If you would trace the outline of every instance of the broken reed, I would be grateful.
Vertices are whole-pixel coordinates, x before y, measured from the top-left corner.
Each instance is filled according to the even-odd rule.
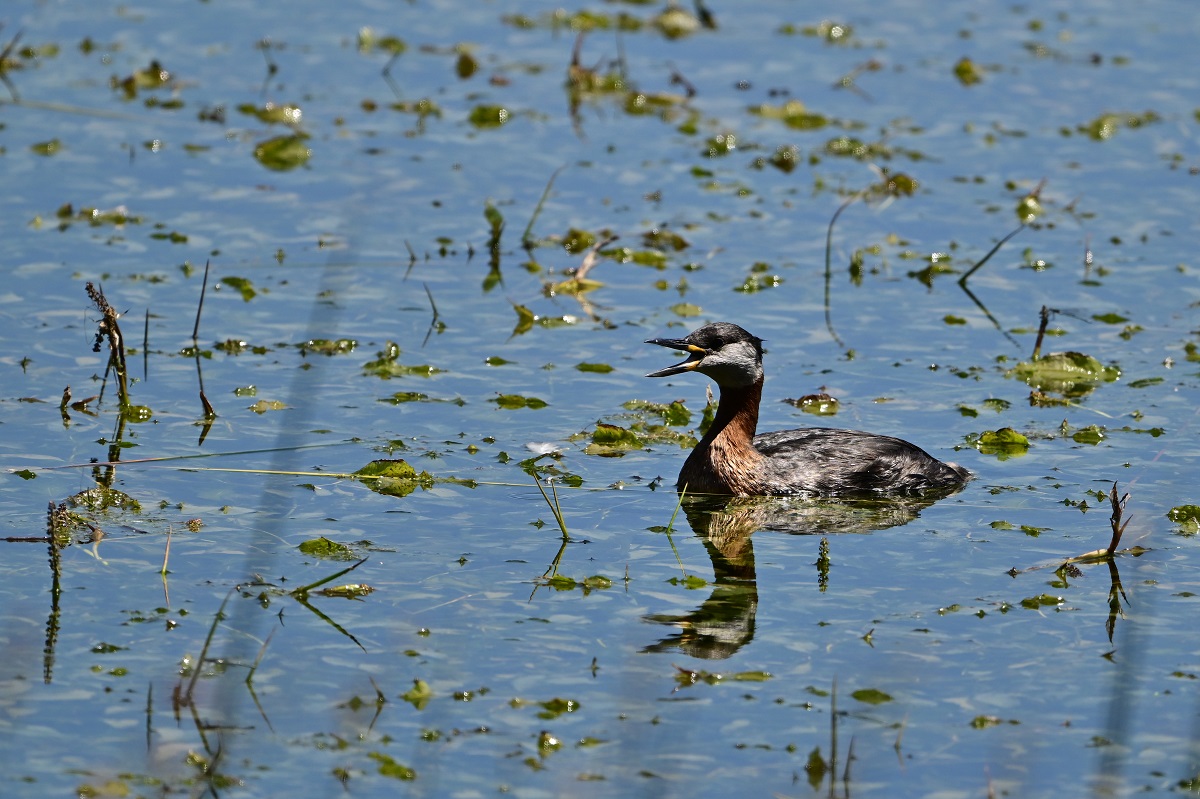
[[[109,368],[117,374],[119,399],[120,407],[125,408],[130,405],[124,341],[118,322],[119,315],[108,302],[102,290],[89,281],[86,285],[86,292],[102,315],[97,325],[97,331],[93,345],[93,352],[100,352],[102,344],[106,339],[110,350]]]
[[[1130,497],[1129,493],[1119,496],[1117,482],[1114,482],[1109,495],[1112,511],[1110,518],[1112,537],[1106,551],[1110,555],[1115,552],[1119,545],[1124,532],[1131,518],[1122,519],[1125,507]]]

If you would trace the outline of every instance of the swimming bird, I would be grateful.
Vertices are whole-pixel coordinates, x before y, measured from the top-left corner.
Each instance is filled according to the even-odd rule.
[[[681,468],[676,487],[687,492],[748,496],[771,495],[852,495],[911,494],[925,491],[951,493],[969,481],[971,473],[956,464],[942,462],[911,443],[889,436],[844,429],[802,428],[755,435],[764,380],[762,340],[733,323],[719,322],[706,325],[679,339],[655,338],[645,342],[688,352],[684,362],[650,373],[646,377],[664,377],[694,371],[711,377],[721,389],[714,421]]]

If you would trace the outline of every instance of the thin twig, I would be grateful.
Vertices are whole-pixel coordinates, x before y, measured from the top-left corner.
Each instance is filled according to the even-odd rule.
[[[563,541],[569,541],[570,537],[558,500],[555,487],[553,481],[548,481],[550,483],[553,495],[553,502],[548,496],[541,484],[540,478],[534,473],[535,484],[550,508],[555,519],[562,533]]]
[[[170,524],[168,527],[163,564],[160,573],[164,578],[168,573],[168,564],[170,549],[172,534],[172,527]]]
[[[554,183],[559,174],[566,168],[564,165],[555,170],[549,179],[525,229],[522,235],[522,240],[523,246],[527,249],[531,249],[534,243],[531,234],[535,223],[542,210]]]
[[[827,328],[833,339],[844,349],[845,345],[834,329],[832,322],[831,307],[831,286],[832,276],[831,255],[833,230],[837,220],[846,209],[865,194],[860,190],[842,203],[834,213],[827,228],[825,255],[824,309]]]
[[[686,484],[680,489],[679,498],[665,531],[668,541],[685,578],[687,577],[687,573],[678,550],[673,540],[672,535],[674,528],[674,523],[687,491],[687,486]]]
[[[831,799],[836,795],[835,791],[837,764],[838,746],[837,725],[838,721],[837,700],[837,680],[836,675],[832,681],[830,710],[831,726],[831,748],[829,776],[830,774],[829,792]]]
[[[188,686],[183,695],[186,704],[192,704],[192,698],[194,687],[201,673],[208,650],[219,624],[225,617],[224,610],[229,600],[234,593],[234,589],[230,589],[227,593],[212,622],[200,654],[193,666],[193,673]]]
[[[1110,494],[1110,500],[1112,508],[1112,513],[1110,520],[1112,531],[1112,537],[1106,552],[1111,555],[1117,548],[1130,519],[1126,519],[1122,522],[1123,513],[1130,496],[1128,492],[1118,499],[1118,484],[1114,481]]]
[[[194,345],[198,340],[198,333],[200,324],[201,314],[205,297],[210,268],[210,260],[206,260],[206,264],[202,284],[202,289],[197,309],[192,338]]]
[[[149,327],[149,309],[147,308],[145,312],[144,323],[143,348],[143,381],[148,381],[148,359],[149,349],[148,345]]]
[[[967,280],[980,268],[1006,243],[1026,227],[1026,223],[1021,223],[1018,227],[1005,236],[981,259],[968,270],[965,274],[961,276],[957,282],[965,288]]]

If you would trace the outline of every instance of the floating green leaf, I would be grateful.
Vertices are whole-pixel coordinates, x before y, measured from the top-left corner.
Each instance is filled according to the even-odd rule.
[[[143,423],[149,421],[153,418],[153,412],[150,407],[143,405],[124,405],[121,410],[121,415],[127,422],[138,423]]]
[[[548,406],[548,403],[536,397],[526,397],[521,395],[511,394],[502,394],[489,400],[495,403],[500,407],[506,409],[517,409],[521,408],[540,409]]]
[[[44,156],[54,156],[61,148],[61,143],[59,139],[56,138],[45,141],[36,143],[30,146],[30,150],[36,154]]]
[[[455,70],[457,76],[461,79],[466,80],[473,76],[477,71],[479,67],[478,62],[472,54],[465,50],[461,50],[456,61]]]
[[[546,719],[553,719],[565,714],[568,714],[579,710],[581,706],[577,701],[569,699],[556,698],[549,700],[537,703],[544,709],[537,714],[539,718]]]
[[[982,81],[982,73],[979,67],[969,58],[963,56],[956,64],[954,68],[954,74],[961,84],[965,86],[972,86]]]
[[[250,410],[260,415],[270,411],[286,409],[288,407],[285,403],[278,401],[259,400],[254,405],[248,406]]]
[[[1023,224],[1029,224],[1044,213],[1044,209],[1040,201],[1039,192],[1036,190],[1022,197],[1016,208],[1016,214],[1019,221]]]
[[[415,376],[428,378],[444,371],[428,364],[412,365],[406,365],[399,363],[400,348],[395,342],[387,341],[383,350],[377,352],[377,359],[364,364],[363,369],[365,373],[374,375],[383,379],[389,379],[394,377]]]
[[[787,403],[799,408],[804,412],[823,416],[834,415],[838,412],[839,404],[838,400],[827,393],[822,392],[793,399],[784,399]]]
[[[675,3],[669,3],[665,10],[650,20],[650,24],[656,28],[668,39],[678,39],[694,33],[700,26],[700,20],[688,11]]]
[[[687,576],[680,581],[673,577],[671,581],[674,584],[681,584],[686,590],[699,590],[705,588],[709,585],[708,581],[697,575],[692,574]]]
[[[116,489],[97,486],[83,491],[71,496],[67,502],[74,506],[81,507],[93,512],[106,512],[112,508],[134,513],[141,513],[140,503],[129,495]]]
[[[574,367],[580,372],[606,374],[615,370],[611,365],[603,363],[595,363],[581,362]]]
[[[238,106],[238,111],[244,114],[253,116],[260,121],[269,124],[282,124],[290,126],[298,125],[302,118],[302,110],[298,105],[292,104],[278,105],[268,102],[261,106],[256,106],[252,104],[243,104]]]
[[[478,105],[472,109],[468,118],[471,125],[478,129],[489,129],[498,128],[505,124],[510,119],[510,112],[504,106]]]
[[[702,156],[710,158],[725,156],[733,152],[737,149],[737,139],[734,134],[726,133],[718,134],[707,141],[701,152]]]
[[[1095,141],[1102,141],[1111,138],[1120,128],[1137,128],[1152,123],[1160,121],[1160,116],[1152,111],[1147,111],[1141,114],[1131,113],[1105,113],[1087,123],[1079,125],[1077,130]]]
[[[362,477],[386,477],[400,479],[416,479],[418,474],[414,468],[403,459],[378,459],[372,461],[354,472],[354,475]]]
[[[432,690],[426,681],[419,679],[414,679],[412,688],[402,694],[400,698],[411,704],[418,710],[423,709],[434,695]]]
[[[171,81],[171,73],[156,60],[152,60],[146,68],[136,70],[126,77],[122,79],[113,76],[110,80],[110,84],[113,89],[122,91],[127,101],[135,98],[140,90],[154,90],[165,86]]]
[[[325,537],[306,540],[298,545],[298,549],[302,554],[313,557],[330,560],[352,560],[357,558],[354,552],[348,547]]]
[[[773,106],[765,104],[749,109],[751,112],[768,119],[773,119],[781,121],[789,127],[802,130],[814,130],[822,128],[829,124],[830,120],[823,115],[810,112],[802,102],[795,100],[791,100],[781,106]]]
[[[597,240],[596,235],[588,231],[572,228],[561,238],[561,245],[565,251],[571,254],[578,254],[582,253],[595,244]]]
[[[1020,605],[1028,609],[1038,609],[1046,607],[1056,607],[1065,603],[1062,597],[1046,594],[1042,594],[1035,596],[1026,598],[1021,600]]]
[[[384,495],[402,497],[409,495],[418,488],[428,489],[435,483],[435,479],[427,471],[418,472],[403,459],[376,459],[353,473],[357,477],[363,481],[371,490]]]
[[[455,404],[460,407],[465,405],[466,401],[461,398],[447,399],[432,398],[428,395],[421,392],[403,391],[401,392],[396,392],[389,397],[382,398],[378,401],[395,405],[399,405],[411,402],[429,402],[434,403],[443,402],[447,402]]]
[[[975,729],[983,729],[1004,724],[1018,724],[1019,722],[1012,720],[1006,721],[996,716],[990,715],[980,715],[972,719],[970,726]]]
[[[768,161],[773,166],[786,174],[790,174],[798,165],[800,161],[800,154],[798,148],[793,145],[780,145]]]
[[[398,762],[391,757],[379,752],[368,752],[367,757],[379,763],[378,773],[383,776],[404,781],[411,781],[417,778],[415,770]]]
[[[819,747],[815,747],[810,753],[804,766],[804,770],[807,776],[807,781],[814,792],[818,791],[824,784],[824,778],[831,765],[822,757]]]
[[[535,314],[526,306],[514,303],[513,307],[519,319],[513,330],[513,335],[521,335],[532,329],[535,324],[545,328],[552,328],[572,325],[577,322],[577,318],[571,315],[553,316],[540,316]]]
[[[393,35],[379,35],[369,27],[364,27],[359,30],[357,40],[357,47],[360,52],[381,51],[397,57],[408,49],[404,41]]]
[[[598,423],[592,434],[592,442],[584,449],[587,454],[607,456],[618,456],[630,449],[640,449],[645,445],[637,434],[629,430],[613,424]]]
[[[314,352],[326,355],[332,355],[347,354],[353,352],[357,345],[357,341],[353,339],[339,339],[335,340],[321,339],[312,339],[297,345],[303,353]]]
[[[351,599],[358,599],[373,593],[374,589],[370,586],[365,584],[346,584],[322,589],[316,592],[324,596]]]
[[[502,214],[490,201],[485,204],[484,214],[486,222],[487,221],[493,238],[498,239],[504,227],[504,219]]]
[[[694,318],[700,316],[703,311],[701,307],[692,303],[682,302],[670,306],[669,310],[673,313],[682,318]]]
[[[1120,376],[1120,369],[1114,366],[1105,366],[1092,356],[1077,352],[1068,351],[1049,354],[1035,360],[1021,362],[1005,376],[1015,376],[1034,388],[1059,393],[1069,397],[1077,397],[1089,393],[1101,382],[1112,382]]]
[[[222,278],[219,282],[218,286],[228,286],[239,292],[243,300],[247,302],[251,301],[258,293],[250,280],[239,277],[228,276]]]
[[[814,25],[797,26],[793,24],[786,24],[780,27],[779,33],[787,35],[794,35],[798,33],[808,37],[820,38],[829,44],[845,44],[850,41],[853,33],[853,27],[847,24],[826,20]]]
[[[624,107],[625,112],[634,116],[660,114],[665,118],[669,111],[686,102],[686,98],[680,95],[665,93],[630,92],[626,96]]]
[[[891,696],[877,689],[870,688],[868,689],[862,689],[852,692],[851,696],[858,701],[868,704],[874,705],[878,705],[893,701]]]
[[[566,280],[545,286],[545,292],[548,296],[563,295],[576,296],[588,293],[604,286],[602,282],[586,278],[581,280],[576,277],[571,277]]]
[[[689,242],[676,232],[663,228],[655,228],[642,234],[642,239],[644,246],[658,250],[679,252],[686,249],[690,246]]]
[[[968,435],[967,441],[982,453],[997,456],[1001,461],[1011,457],[1019,457],[1025,455],[1029,447],[1029,442],[1026,437],[1013,429],[1005,427],[994,431],[986,431],[978,435]]]
[[[307,137],[297,134],[275,137],[259,143],[253,151],[254,158],[265,167],[274,171],[288,171],[304,165],[308,162],[311,156],[311,150],[306,143]]]
[[[1191,504],[1173,507],[1166,515],[1170,520],[1180,525],[1179,533],[1185,535],[1195,535],[1200,532],[1200,506]]]

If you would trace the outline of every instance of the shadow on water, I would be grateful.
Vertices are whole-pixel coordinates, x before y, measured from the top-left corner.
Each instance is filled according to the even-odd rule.
[[[725,498],[685,497],[682,506],[690,527],[707,549],[714,571],[713,588],[707,599],[696,610],[683,614],[648,614],[644,620],[678,629],[674,633],[643,649],[646,653],[678,650],[693,657],[712,660],[728,658],[753,639],[758,601],[757,579],[752,534],[761,531],[798,535],[862,534],[906,524],[918,518],[920,511],[953,492],[880,499],[820,499],[788,497]],[[817,563],[820,580],[824,581],[824,554]]]

